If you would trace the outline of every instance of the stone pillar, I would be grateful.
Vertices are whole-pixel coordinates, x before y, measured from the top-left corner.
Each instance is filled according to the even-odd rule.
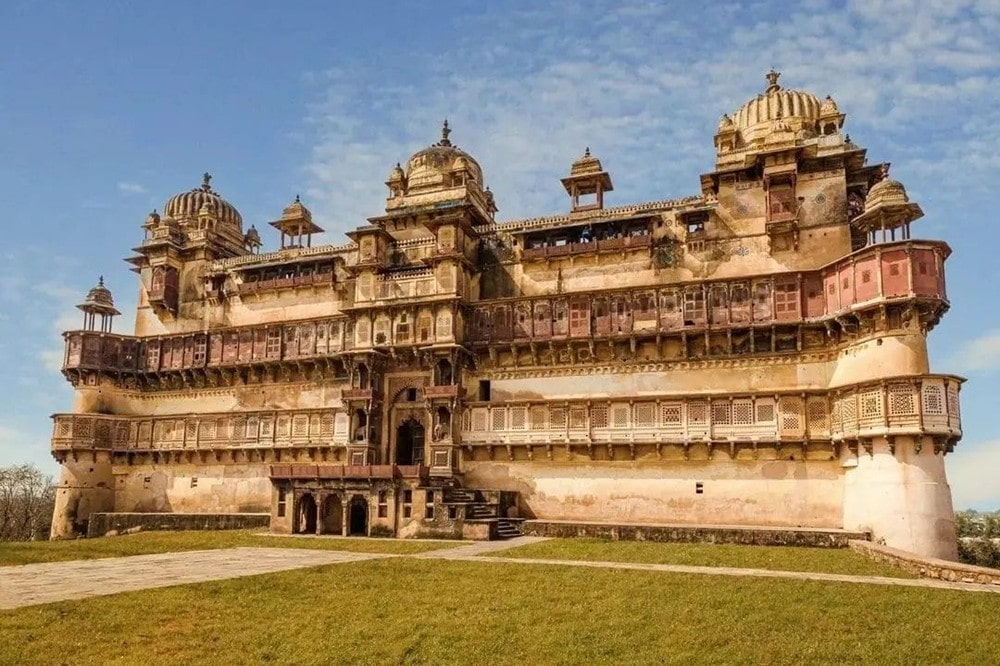
[[[890,439],[881,437],[871,440],[870,453],[860,444],[856,459],[851,454],[845,458],[844,527],[851,530],[869,530],[876,541],[883,541],[886,545],[923,556],[955,561],[957,557],[957,542],[951,493],[946,477],[943,453],[936,453],[932,439],[899,436]]]

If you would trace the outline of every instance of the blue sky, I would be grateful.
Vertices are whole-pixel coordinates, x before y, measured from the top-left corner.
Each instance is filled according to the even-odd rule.
[[[0,200],[5,202],[0,272],[0,465],[29,460],[56,472],[48,452],[49,414],[72,408],[72,392],[59,373],[62,330],[79,326],[74,306],[102,273],[124,311],[133,309],[138,284],[122,260],[141,239],[140,223],[172,194],[198,185],[203,170],[215,174],[213,185],[259,228],[300,192],[332,242],[383,208],[385,176],[396,162],[437,139],[441,119],[451,120],[454,142],[478,157],[499,204],[501,219],[562,212],[566,204],[558,180],[588,145],[616,179],[610,205],[698,193],[698,175],[713,165],[712,135],[719,117],[764,89],[763,74],[772,66],[783,72],[781,84],[834,97],[847,116],[846,130],[874,161],[887,161],[927,214],[913,229],[917,237],[944,238],[955,251],[946,268],[952,309],[931,335],[932,370],[968,376],[962,395],[965,438],[947,462],[958,508],[1000,508],[1000,400],[1000,311],[995,289],[1000,280],[994,182],[1000,161],[1000,1],[916,1],[708,3],[694,11],[683,2],[342,3],[215,2],[0,3]],[[128,333],[133,322],[126,315],[115,330]]]

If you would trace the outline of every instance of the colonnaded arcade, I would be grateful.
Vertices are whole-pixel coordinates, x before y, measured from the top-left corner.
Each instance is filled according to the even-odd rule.
[[[52,451],[62,466],[52,533],[61,538],[83,530],[91,512],[269,512],[274,532],[494,538],[517,533],[522,519],[782,526],[865,530],[890,545],[925,555],[955,558],[955,534],[944,460],[961,436],[958,376],[930,373],[925,338],[948,307],[943,270],[949,246],[910,235],[922,209],[843,130],[845,117],[833,99],[781,87],[772,70],[765,89],[717,125],[715,169],[700,177],[700,192],[683,198],[608,207],[613,178],[588,148],[560,181],[568,196],[567,213],[499,222],[497,205],[476,159],[453,144],[446,122],[440,140],[389,171],[385,211],[349,232],[346,245],[312,244],[320,228],[297,196],[272,223],[281,247],[264,253],[260,234],[209,183],[175,196],[142,224],[143,239],[129,260],[140,281],[134,335],[112,334],[113,298],[102,281],[85,297],[83,329],[66,332],[64,374],[76,389],[72,413],[55,414]]]

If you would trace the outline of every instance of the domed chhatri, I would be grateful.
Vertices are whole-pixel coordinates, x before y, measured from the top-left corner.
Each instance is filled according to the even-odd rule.
[[[453,186],[455,180],[450,176],[456,172],[464,172],[472,180],[481,185],[483,180],[481,167],[473,157],[453,144],[449,138],[452,131],[446,119],[442,128],[442,137],[440,141],[412,155],[409,159],[405,168],[406,186],[407,194]]]
[[[97,317],[100,317],[100,331],[106,333],[111,331],[111,324],[113,317],[119,315],[119,311],[115,308],[112,294],[109,289],[105,286],[103,276],[100,276],[97,285],[90,289],[83,303],[75,306],[84,313],[84,330],[91,331],[95,330]]]
[[[217,217],[220,222],[232,225],[238,230],[242,232],[242,217],[236,208],[211,188],[210,183],[212,176],[208,173],[204,173],[202,185],[189,191],[178,194],[169,199],[164,208],[163,216],[180,221],[197,219],[200,213],[207,212]]]

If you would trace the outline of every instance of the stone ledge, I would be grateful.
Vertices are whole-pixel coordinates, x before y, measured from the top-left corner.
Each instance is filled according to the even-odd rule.
[[[112,532],[119,534],[134,531],[154,531],[256,529],[269,527],[271,514],[263,513],[92,513],[89,518],[87,534],[88,538],[105,536]]]
[[[889,563],[909,572],[925,577],[952,582],[983,584],[1000,586],[1000,569],[993,569],[933,558],[925,558],[916,554],[868,541],[852,540],[849,544],[851,549],[876,561]]]
[[[619,540],[691,543],[722,543],[726,544],[846,548],[851,540],[865,540],[870,537],[867,533],[837,529],[761,526],[630,523],[615,523],[551,520],[526,520],[521,527],[524,535],[565,538],[570,537],[586,537]]]

